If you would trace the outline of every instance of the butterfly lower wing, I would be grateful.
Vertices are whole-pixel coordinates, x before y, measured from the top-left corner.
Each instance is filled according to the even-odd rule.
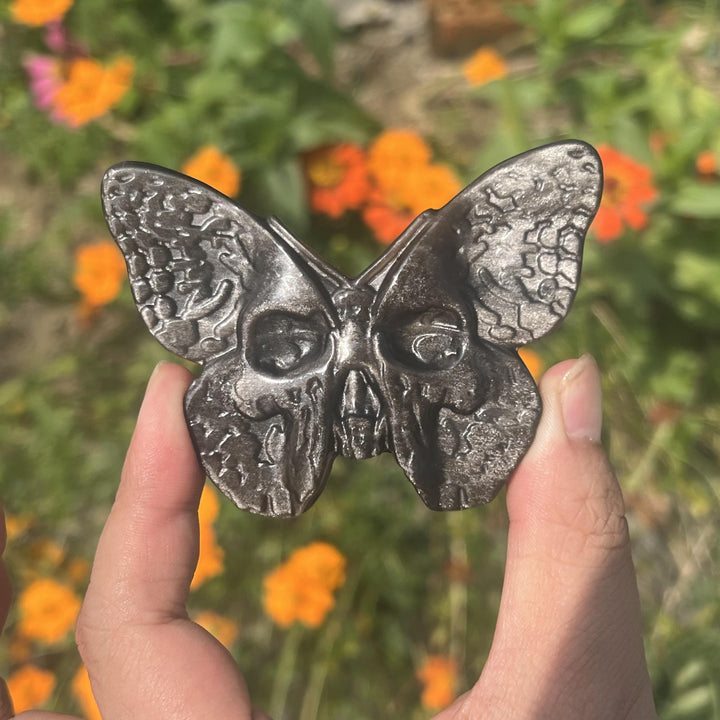
[[[239,371],[235,360],[231,357],[220,360],[194,381],[186,395],[185,411],[194,445],[208,476],[239,508],[255,513],[275,517],[290,517],[300,514],[310,507],[324,488],[335,455],[328,420],[328,400],[325,388],[329,380],[326,368],[281,384],[264,382],[250,371]]]
[[[510,475],[532,442],[541,411],[539,392],[514,348],[545,335],[565,316],[578,286],[583,239],[599,203],[602,181],[601,165],[595,151],[584,143],[572,141],[539,148],[509,160],[484,174],[438,211],[425,213],[412,232],[399,240],[392,261],[378,263],[378,276],[363,278],[378,288],[378,300],[374,309],[378,352],[387,400],[393,452],[423,500],[433,509],[459,509],[490,501]]]
[[[537,389],[524,365],[513,351],[496,355],[479,344],[467,348],[461,365],[453,368],[443,377],[428,378],[387,367],[385,377],[388,386],[402,389],[390,404],[389,416],[394,454],[424,503],[432,510],[458,510],[490,502],[505,483],[531,444],[540,415],[541,403]],[[450,390],[439,392],[432,386],[444,381]]]

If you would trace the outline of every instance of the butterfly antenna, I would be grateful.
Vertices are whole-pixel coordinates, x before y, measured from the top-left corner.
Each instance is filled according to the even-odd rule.
[[[275,217],[270,217],[267,221],[269,226],[285,243],[289,248],[292,251],[301,258],[317,273],[322,277],[327,277],[340,286],[347,286],[350,280],[339,271],[328,264],[315,254],[313,250],[306,245]]]
[[[365,270],[355,281],[359,284],[368,284],[377,285],[384,275],[384,271],[406,251],[413,241],[427,226],[429,222],[437,211],[427,210],[413,220],[398,238],[390,245],[389,249]]]

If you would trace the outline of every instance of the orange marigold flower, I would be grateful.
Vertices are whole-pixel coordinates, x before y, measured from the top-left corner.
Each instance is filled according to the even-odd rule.
[[[67,575],[75,584],[81,584],[86,581],[90,574],[90,564],[85,558],[74,558],[68,562],[67,569]]]
[[[430,160],[432,151],[423,138],[417,133],[411,130],[401,129],[391,129],[385,131],[378,136],[371,145],[368,152],[368,168],[377,185],[384,191],[393,191],[402,184],[405,178],[418,167],[427,165]]]
[[[103,240],[94,243],[82,245],[77,249],[75,257],[75,270],[73,278],[73,283],[77,290],[82,294],[84,303],[91,308],[97,308],[110,302],[119,294],[123,281],[126,276],[126,268],[122,255],[113,241]]]
[[[334,592],[344,583],[346,561],[343,555],[332,545],[322,542],[316,542],[297,550],[281,565],[265,577],[263,603],[265,611],[279,626],[287,627],[297,620],[310,627],[319,627],[335,603]]]
[[[11,637],[8,644],[9,653],[12,660],[16,663],[24,663],[30,658],[32,651],[32,645],[30,639],[17,635]]]
[[[103,720],[93,694],[87,670],[84,665],[78,669],[73,677],[71,685],[73,694],[81,708],[85,719],[88,720]]]
[[[601,242],[610,242],[618,238],[626,226],[639,231],[647,225],[648,219],[644,206],[656,199],[657,191],[653,185],[651,169],[607,145],[599,145],[598,150],[604,167],[604,191],[600,207],[592,225],[596,238]]]
[[[428,656],[417,672],[417,677],[423,685],[423,689],[421,697],[421,702],[424,707],[431,710],[437,710],[446,707],[455,699],[457,682],[457,663],[449,657],[440,655]]]
[[[53,567],[57,567],[61,565],[65,558],[66,552],[64,548],[56,542],[47,538],[38,538],[32,542],[28,549],[29,557],[33,564],[42,564]]]
[[[508,72],[508,68],[504,59],[492,47],[481,47],[463,64],[462,69],[463,74],[469,84],[475,86],[481,86],[493,81],[507,76]]]
[[[211,611],[204,611],[199,613],[194,617],[194,621],[209,632],[226,647],[230,647],[235,641],[239,634],[239,625],[230,619]]]
[[[335,218],[340,217],[347,209],[358,209],[366,199],[369,189],[368,173],[365,153],[359,146],[349,143],[343,143],[338,145],[318,149],[307,155],[305,163],[307,176],[310,184],[310,205],[313,210]]]
[[[207,484],[203,489],[198,511],[200,531],[199,553],[197,566],[191,584],[191,589],[196,589],[207,580],[220,574],[224,571],[224,564],[225,554],[223,548],[218,544],[213,524],[219,512],[219,504],[217,495]]]
[[[32,26],[40,26],[61,20],[64,15],[73,4],[73,0],[16,0],[10,4],[11,17],[16,22]]]
[[[211,526],[201,526],[200,531],[199,558],[190,587],[194,590],[207,580],[220,575],[224,570],[224,562],[225,554],[223,549],[217,542],[215,531]]]
[[[655,130],[650,133],[648,140],[648,144],[651,151],[654,155],[661,155],[665,150],[670,142],[670,139],[667,133],[659,130]]]
[[[13,701],[15,712],[19,713],[42,706],[48,701],[56,685],[56,676],[51,672],[31,664],[23,666],[9,676],[7,680],[7,686]]]
[[[122,99],[130,87],[134,72],[134,62],[128,58],[119,58],[106,67],[95,60],[88,58],[76,58],[70,63],[66,80],[53,96],[54,116],[72,127],[77,128],[105,114]]]
[[[201,148],[183,164],[182,169],[183,173],[203,182],[229,197],[233,197],[239,193],[241,185],[241,172],[229,157],[225,155],[215,146],[209,145]]]
[[[213,490],[211,486],[206,483],[203,488],[198,509],[199,526],[209,526],[213,524],[217,518],[219,513],[220,505],[217,492]]]
[[[696,159],[696,170],[700,175],[708,177],[713,176],[718,174],[718,156],[714,151],[706,150],[701,152]]]
[[[437,209],[443,206],[462,189],[461,183],[455,174],[447,165],[439,164],[430,164],[418,168],[412,173],[408,175],[404,183],[395,190],[401,200],[411,211],[413,215],[418,215],[429,208]]]
[[[544,369],[544,364],[541,357],[534,351],[528,348],[519,348],[518,354],[536,382],[538,381]]]
[[[28,638],[50,643],[62,640],[73,627],[80,609],[81,602],[78,596],[67,586],[49,578],[43,578],[31,582],[20,594],[18,603],[20,612],[19,629],[20,634]]]
[[[371,191],[368,204],[363,211],[363,220],[372,231],[378,241],[385,244],[390,243],[398,237],[415,217],[415,213],[394,198],[376,189]]]
[[[18,515],[6,514],[5,519],[7,536],[7,540],[9,541],[13,540],[24,533],[31,528],[35,521],[34,517],[27,515]]]

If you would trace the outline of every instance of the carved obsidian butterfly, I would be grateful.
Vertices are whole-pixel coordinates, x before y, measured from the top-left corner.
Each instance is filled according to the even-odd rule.
[[[209,186],[168,170],[140,163],[123,163],[108,170],[101,189],[106,220],[126,259],[134,299],[147,326],[164,347],[205,367],[186,394],[185,411],[196,451],[210,479],[241,508],[271,516],[294,516],[306,510],[321,493],[336,454],[361,459],[391,450],[428,508],[451,511],[490,501],[511,474],[533,439],[541,408],[539,393],[515,349],[548,333],[566,315],[578,286],[583,239],[601,199],[602,171],[597,153],[585,143],[574,141],[547,145],[506,161],[484,174],[438,211],[426,211],[416,218],[380,259],[356,278],[348,278],[318,258],[275,219],[261,222]]]

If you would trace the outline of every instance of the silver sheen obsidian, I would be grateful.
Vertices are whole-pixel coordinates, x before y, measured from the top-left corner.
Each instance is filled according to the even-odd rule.
[[[549,333],[567,313],[578,287],[583,240],[600,201],[603,174],[597,153],[586,143],[574,141],[550,144],[515,157],[486,172],[440,210],[421,213],[379,259],[356,278],[348,278],[320,259],[276,220],[260,221],[208,186],[167,169],[140,163],[120,163],[106,173],[102,187],[104,212],[111,231],[126,258],[133,295],[147,327],[165,348],[204,367],[186,394],[185,413],[197,454],[210,479],[242,509],[275,517],[296,516],[308,508],[322,491],[336,454],[361,460],[390,450],[428,508],[455,511],[490,501],[514,470],[533,439],[541,409],[538,390],[515,349]]]

